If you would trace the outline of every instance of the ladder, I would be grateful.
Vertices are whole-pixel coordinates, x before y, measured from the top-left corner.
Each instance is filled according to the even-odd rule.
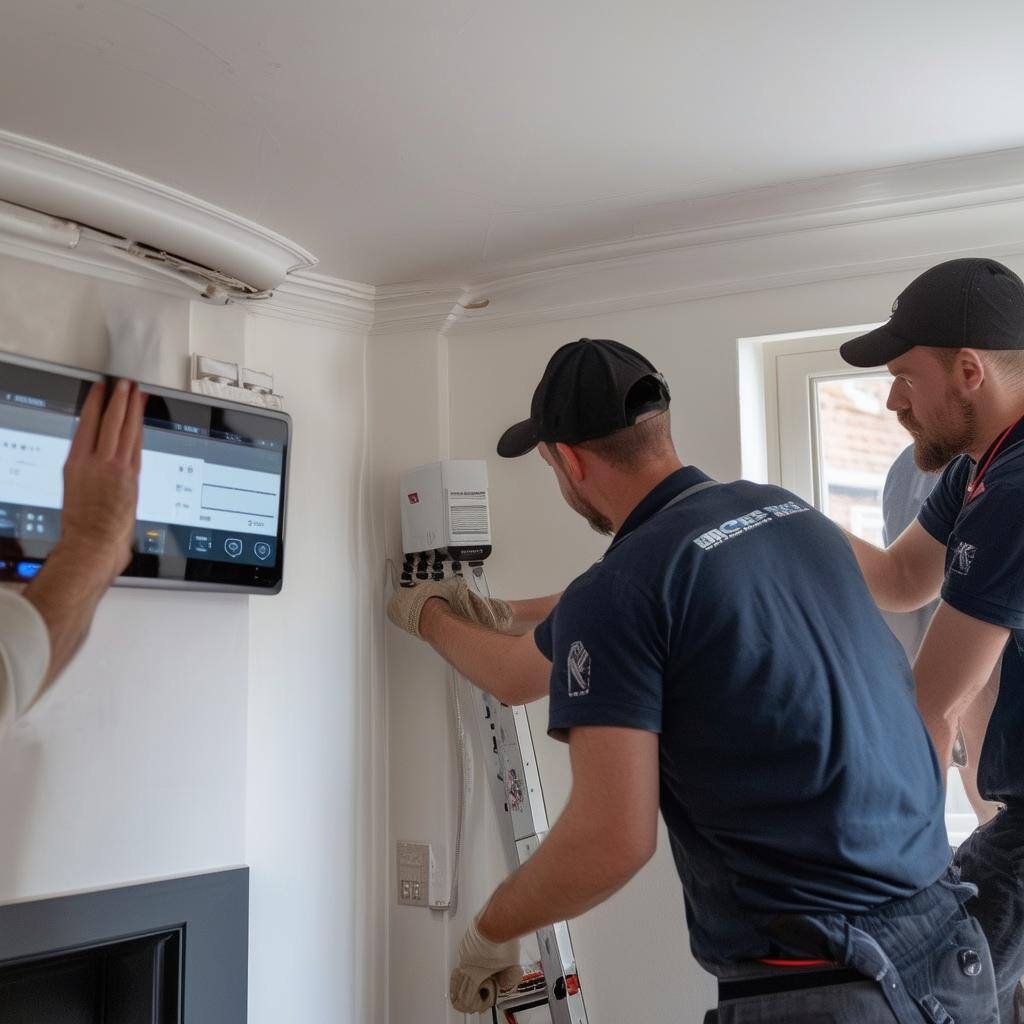
[[[475,720],[492,793],[502,830],[503,842],[511,871],[520,866],[535,852],[549,827],[529,721],[525,707],[511,707],[470,685],[474,698],[471,713]],[[568,924],[560,921],[536,932],[543,977],[527,974],[518,988],[499,1000],[498,1012],[509,1012],[513,1021],[515,1012],[547,1005],[552,1024],[588,1024]],[[488,596],[485,577],[473,565],[466,576],[467,584],[483,596]]]

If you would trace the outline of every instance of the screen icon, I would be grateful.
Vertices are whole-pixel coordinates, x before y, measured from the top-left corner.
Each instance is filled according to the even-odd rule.
[[[212,536],[206,532],[199,532],[193,531],[190,536],[189,545],[189,550],[197,554],[204,554],[209,553],[212,547]]]
[[[272,552],[272,549],[270,544],[264,541],[259,541],[254,544],[253,550],[256,557],[260,560],[264,561],[268,559]]]
[[[225,539],[224,544],[224,549],[230,558],[239,558],[243,552],[243,542],[240,538],[230,537]]]

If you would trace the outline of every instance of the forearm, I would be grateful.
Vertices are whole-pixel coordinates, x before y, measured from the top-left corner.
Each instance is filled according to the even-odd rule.
[[[533,629],[547,618],[558,602],[561,597],[561,593],[550,596],[517,600],[507,602],[512,610],[513,618],[512,631],[518,634],[523,634]]]
[[[68,663],[84,640],[97,605],[116,573],[108,558],[91,550],[62,542],[57,545],[36,577],[22,595],[36,607],[47,626],[50,638],[51,654],[48,671],[39,692],[40,697]]]
[[[872,596],[879,607],[885,611],[896,612],[912,611],[919,606],[914,604],[907,593],[902,573],[893,552],[882,549],[844,530]]]
[[[957,724],[985,688],[1006,646],[1010,629],[971,618],[943,601],[934,615],[913,666],[918,706],[936,751],[943,773],[950,764]]]
[[[922,708],[922,715],[938,759],[940,769],[945,782],[946,773],[952,761],[952,755],[956,734],[956,716],[948,713],[943,713],[937,709]],[[918,697],[920,703],[921,695],[919,690]]]
[[[959,722],[964,738],[967,755],[967,765],[959,770],[969,802],[982,825],[996,814],[1001,804],[983,799],[978,788],[977,777],[978,762],[990,719],[999,691],[999,673],[998,668],[992,675],[984,688],[966,710],[960,715]]]
[[[518,636],[509,636],[484,628],[453,613],[445,601],[435,598],[427,601],[422,610],[419,623],[420,635],[454,668],[477,686],[506,704],[521,705],[547,694],[547,679],[542,655],[536,651],[540,671],[527,675],[516,668],[519,659],[512,656],[518,644],[533,642]]]
[[[607,833],[589,828],[585,822],[575,821],[567,810],[532,857],[496,889],[478,921],[480,932],[492,941],[499,942],[531,933],[544,926],[577,917],[606,900],[630,879],[642,865],[643,861],[619,855]]]

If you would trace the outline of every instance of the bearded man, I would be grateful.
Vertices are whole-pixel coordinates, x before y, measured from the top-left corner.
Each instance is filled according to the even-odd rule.
[[[967,905],[986,930],[995,967],[1002,1023],[1024,1021],[1018,982],[1024,972],[1024,282],[1000,262],[978,258],[951,260],[928,270],[913,281],[895,301],[889,323],[842,346],[842,357],[855,367],[887,366],[894,379],[887,405],[914,438],[915,462],[923,471],[944,471],[914,522],[884,551],[851,536],[851,544],[876,602],[886,611],[913,611],[942,596],[913,667],[918,703],[942,766],[949,765],[958,721],[988,716],[972,756],[980,796],[1003,807],[959,848],[956,858],[963,879],[978,886],[978,896]],[[994,704],[986,695],[986,682],[997,672],[1000,686]]]

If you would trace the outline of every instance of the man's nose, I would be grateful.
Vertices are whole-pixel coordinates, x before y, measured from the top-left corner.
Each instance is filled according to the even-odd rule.
[[[889,411],[896,412],[909,408],[909,403],[903,397],[898,394],[898,388],[900,381],[894,380],[891,386],[887,401],[886,406]]]

